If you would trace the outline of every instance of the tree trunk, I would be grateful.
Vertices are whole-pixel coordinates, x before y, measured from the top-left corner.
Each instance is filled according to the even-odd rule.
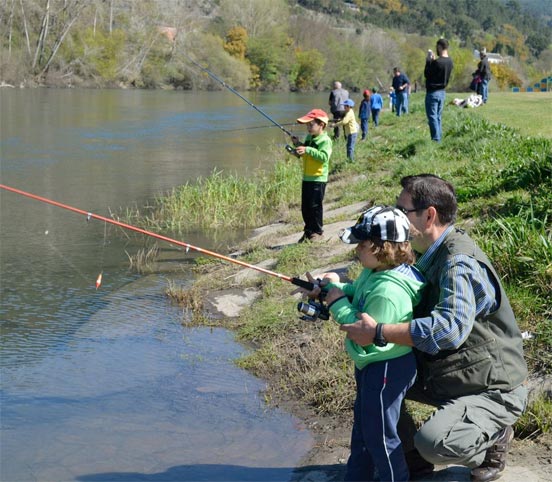
[[[21,8],[23,23],[25,34],[26,40],[27,50],[29,57],[30,58],[32,54],[31,51],[29,35],[26,18],[26,16],[23,4],[23,0],[20,0],[20,4]]]
[[[75,9],[73,18],[66,24],[61,34],[56,41],[53,48],[51,53],[44,67],[40,72],[39,77],[41,77],[46,73],[48,69],[59,49],[64,39],[69,32],[72,26],[78,18],[81,12],[86,5],[79,5],[78,2],[74,5]]]
[[[50,10],[50,0],[46,0],[45,11],[42,22],[41,27],[40,33],[38,38],[37,45],[32,65],[32,68],[35,69],[42,57],[44,51],[44,47],[48,31]]]

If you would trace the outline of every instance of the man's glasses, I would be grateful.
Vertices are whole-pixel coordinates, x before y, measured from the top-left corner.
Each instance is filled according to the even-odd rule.
[[[397,205],[396,204],[395,208],[402,212],[406,215],[408,215],[408,213],[420,211],[421,211],[428,208],[427,207],[415,208],[410,209]]]

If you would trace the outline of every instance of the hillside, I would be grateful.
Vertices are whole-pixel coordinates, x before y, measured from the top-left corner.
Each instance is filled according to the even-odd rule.
[[[349,90],[357,91],[379,83],[378,79],[389,79],[392,66],[401,65],[412,81],[422,82],[424,52],[442,35],[451,41],[455,68],[451,82],[453,90],[465,90],[475,66],[472,50],[484,47],[489,51],[502,54],[507,61],[495,75],[497,87],[506,89],[515,86],[530,85],[552,72],[552,25],[546,23],[548,9],[536,0],[522,4],[516,1],[420,0],[255,0],[245,3],[239,0],[147,0],[136,2],[125,0],[90,2],[83,0],[23,0],[0,3],[0,83],[22,86],[47,85],[67,86],[205,89],[221,88],[192,66],[190,58],[203,63],[237,89],[282,90],[327,90],[335,78],[339,78]],[[543,8],[538,16],[529,13],[539,7]]]

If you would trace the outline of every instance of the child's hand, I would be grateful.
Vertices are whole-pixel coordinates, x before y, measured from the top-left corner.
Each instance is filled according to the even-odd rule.
[[[291,140],[294,146],[296,146],[300,145],[300,141],[298,137],[296,136],[291,136]]]
[[[305,154],[306,150],[306,146],[300,145],[296,147],[295,150],[298,155],[302,155]]]
[[[338,274],[334,272],[327,272],[322,275],[322,279],[320,283],[320,286],[325,286],[329,283],[335,283],[340,282],[340,279]]]

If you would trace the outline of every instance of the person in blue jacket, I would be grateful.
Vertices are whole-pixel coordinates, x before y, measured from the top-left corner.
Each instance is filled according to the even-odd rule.
[[[378,92],[376,86],[372,90],[372,94],[370,98],[370,107],[372,120],[375,126],[379,126],[379,116],[381,111],[383,107],[383,98]]]

